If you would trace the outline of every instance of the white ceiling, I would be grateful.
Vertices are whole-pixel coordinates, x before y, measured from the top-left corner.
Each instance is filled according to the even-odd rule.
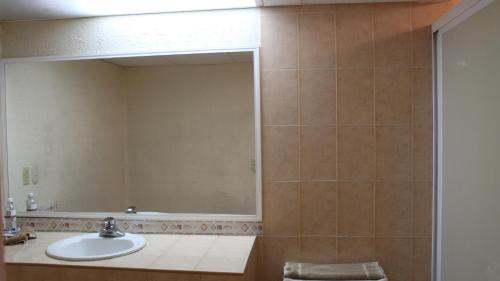
[[[118,58],[106,59],[104,60],[117,65],[125,67],[142,66],[180,65],[205,64],[220,64],[244,62],[249,62],[253,61],[252,52],[236,52],[234,53],[216,53],[194,54],[173,55],[163,56],[132,57],[124,58]]]
[[[317,4],[342,3],[381,2],[392,2],[395,0],[0,0],[0,21],[30,20],[41,19],[54,19],[117,15],[170,12],[179,11],[203,10],[236,8],[244,8],[260,6],[294,5]],[[403,2],[410,2],[414,0],[397,0]]]

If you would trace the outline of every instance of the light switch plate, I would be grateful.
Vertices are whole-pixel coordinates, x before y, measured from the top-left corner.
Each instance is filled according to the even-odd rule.
[[[30,171],[29,167],[23,167],[22,172],[22,184],[25,185],[29,185],[30,183]]]
[[[39,181],[39,169],[38,165],[33,165],[31,168],[31,182],[33,185],[37,185]]]

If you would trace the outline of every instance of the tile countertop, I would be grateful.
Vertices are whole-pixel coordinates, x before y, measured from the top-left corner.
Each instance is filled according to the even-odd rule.
[[[125,256],[110,259],[95,261],[64,261],[51,258],[46,255],[45,251],[48,245],[58,240],[82,234],[83,233],[47,232],[37,232],[37,239],[31,240],[24,244],[5,247],[5,263],[10,264],[32,264],[92,267],[119,268],[150,270],[201,272],[227,274],[243,274],[252,251],[256,236],[229,236],[207,235],[180,235],[158,234],[143,234],[146,240],[146,247],[139,251]]]

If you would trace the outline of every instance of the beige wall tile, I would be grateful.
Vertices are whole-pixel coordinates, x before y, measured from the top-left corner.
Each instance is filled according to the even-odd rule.
[[[412,34],[413,46],[413,67],[421,67],[432,68],[432,23],[444,14],[448,10],[459,2],[458,0],[453,0],[451,1],[443,1],[432,3],[429,2],[424,4],[416,5],[412,6],[412,20],[413,30]]]
[[[342,237],[337,239],[338,247],[338,263],[365,262],[375,261],[375,238],[359,237]]]
[[[22,281],[21,276],[20,278],[20,273],[22,269],[21,266],[13,264],[6,264],[5,267],[5,276],[6,280],[18,280]]]
[[[298,6],[298,10],[299,14],[331,14],[335,13],[337,5],[331,4],[317,4],[311,5],[307,4],[309,5],[302,5]]]
[[[431,270],[423,265],[429,258],[424,251],[413,247],[413,237],[429,237],[432,197],[432,112],[431,33],[430,24],[459,0],[435,4],[400,3],[300,6],[266,9],[265,15],[282,16],[282,21],[296,22],[296,31],[291,27],[280,30],[279,24],[274,24],[273,30],[279,34],[273,40],[278,41],[277,48],[286,52],[278,54],[275,49],[267,54],[263,45],[263,57],[271,57],[275,68],[302,68],[299,73],[299,109],[300,139],[300,177],[302,182],[299,218],[291,220],[301,225],[303,231],[286,238],[271,237],[282,242],[277,248],[293,245],[291,252],[297,251],[300,239],[300,251],[303,259],[323,261],[331,257],[334,250],[339,261],[380,260],[391,281],[426,280]],[[294,173],[297,161],[294,153],[281,153],[279,148],[274,148],[280,156],[271,169],[277,178],[297,180]],[[283,258],[279,260],[269,257],[271,250],[267,247],[268,258],[259,260],[261,280],[281,280]],[[317,214],[330,213],[324,205],[337,201],[337,232],[339,237],[324,233],[332,231],[334,225],[322,224],[320,219],[331,221],[328,215],[323,216]],[[337,180],[337,196],[335,200],[329,189],[309,193],[305,189],[315,185],[314,180]],[[294,256],[279,249],[273,257]],[[336,62],[337,74],[333,69],[319,70],[331,67]],[[286,144],[285,148],[296,147],[296,142]],[[327,48],[334,37],[335,48]],[[296,120],[287,115],[287,122]],[[292,43],[284,47],[286,39]],[[293,103],[283,103],[283,108]],[[413,268],[421,270],[420,276]],[[289,38],[279,37],[287,33]],[[374,180],[379,182],[376,189]],[[314,201],[326,203],[313,204]],[[270,238],[265,231],[265,238]]]
[[[336,11],[339,13],[368,13],[372,12],[373,8],[373,4],[369,3],[350,3],[348,4],[336,4]]]
[[[300,259],[302,262],[319,263],[337,263],[337,237],[309,237],[305,236],[300,238]]]
[[[431,237],[432,233],[432,212],[433,190],[432,182],[414,182],[413,185],[413,234],[416,237]]]
[[[20,265],[13,265],[7,264],[6,269],[7,281],[20,281],[43,280],[57,281],[64,280],[65,275],[61,272],[60,268],[52,266],[42,266]],[[70,280],[78,281],[82,281],[85,279],[78,277]]]
[[[257,273],[258,265],[258,259],[260,248],[254,244],[253,251],[250,256],[247,262],[247,266],[245,270],[244,276],[244,281],[256,281],[261,279],[258,279],[258,271]]]
[[[409,67],[404,68],[377,68],[375,71],[375,93],[376,123],[378,124],[410,124],[412,117],[412,89],[411,91],[412,71]]]
[[[422,181],[433,181],[433,130],[432,125],[417,125],[413,127],[413,176],[415,180]]]
[[[411,38],[412,40],[411,4],[402,3],[396,4],[387,4],[375,4],[374,13],[374,27],[375,49],[375,66],[380,67],[409,67],[411,64]]]
[[[336,179],[336,126],[303,126],[301,129],[300,152],[300,159],[301,163],[300,170],[301,179],[306,180],[332,180]]]
[[[337,235],[337,187],[335,182],[302,182],[300,185],[300,205],[301,227],[301,233],[305,235]]]
[[[414,28],[417,28],[431,25],[443,15],[450,9],[454,6],[460,2],[460,0],[452,0],[448,1],[430,1],[425,3],[415,4],[412,7],[412,23]]]
[[[338,124],[373,124],[374,120],[374,74],[373,69],[342,69],[337,71],[338,81]]]
[[[264,236],[257,236],[255,243],[254,253],[256,256],[256,279],[255,281],[265,280],[265,271],[264,252]]]
[[[335,66],[335,14],[331,13],[332,14],[303,14],[299,15],[299,68],[327,68]]]
[[[421,69],[413,69],[413,122],[419,124],[430,125],[433,121],[433,100],[432,77],[432,69],[428,68]]]
[[[45,279],[44,277],[38,276],[38,280],[51,280],[49,281],[57,280],[61,280],[84,281],[91,280],[102,281],[106,280],[105,277],[104,270],[95,268],[82,268],[74,267],[76,268],[66,267],[54,267],[58,272],[58,278]],[[42,267],[36,266],[32,266],[31,270],[39,271],[40,273],[45,271]],[[33,280],[37,279],[25,279],[21,278],[19,279],[15,279],[16,281]],[[20,267],[24,270],[28,269],[24,266]],[[145,278],[143,278],[139,281],[145,281]],[[114,269],[108,269],[111,271],[115,271]]]
[[[415,28],[412,32],[412,40],[413,44],[412,53],[412,67],[431,68],[432,66],[432,29],[431,24],[427,26],[419,27]]]
[[[264,126],[263,131],[262,151],[263,167],[263,177],[265,181],[276,180],[298,180],[299,176],[299,128],[294,126]]]
[[[30,281],[34,280],[49,281],[64,281],[68,280],[75,281],[156,281],[200,281],[202,277],[198,274],[162,272],[156,271],[130,270],[123,270],[100,268],[83,268],[73,267],[51,266],[12,265],[7,265],[7,270],[9,275],[7,280],[18,281]],[[204,280],[212,280],[208,274]]]
[[[148,272],[147,275],[147,281],[197,281],[201,280],[201,276],[197,274],[183,273],[177,273],[155,272]],[[210,279],[210,275],[202,275],[208,279]]]
[[[196,266],[196,270],[204,272],[212,272],[217,273],[218,271],[235,272],[244,271],[246,267],[241,265],[244,265],[248,257],[203,257],[200,261]]]
[[[263,227],[265,235],[298,235],[300,230],[300,224],[299,220],[300,216],[300,203],[299,184],[296,182],[274,182],[272,183],[265,183],[263,190]]]
[[[275,14],[273,15],[265,15],[261,17],[261,21],[262,29],[261,33],[262,55],[261,57],[263,69],[298,68],[298,19],[297,15],[289,14]]]
[[[246,280],[244,276],[225,275],[209,275],[203,274],[201,277],[201,281],[244,281]]]
[[[376,235],[384,237],[410,237],[412,234],[412,187],[410,182],[376,182],[376,223]]]
[[[413,281],[431,281],[431,274],[432,252],[432,242],[431,238],[417,238],[413,240]]]
[[[337,51],[338,67],[343,68],[363,67],[367,68],[373,66],[373,35],[372,12],[371,5],[345,5],[337,10],[336,17]]]
[[[286,14],[293,15],[299,14],[298,13],[300,6],[294,5],[296,6],[268,6],[262,7],[260,8],[261,14],[261,15],[265,16],[272,15]]]
[[[375,177],[375,141],[374,126],[338,126],[338,164],[339,174],[338,176],[340,180],[373,180]]]
[[[101,280],[118,281],[153,281],[147,276],[148,274],[143,271],[118,270],[110,270],[102,269],[101,271],[100,269]],[[64,279],[67,280],[73,280],[71,279]],[[83,274],[86,275],[85,271]],[[89,279],[92,280],[96,280],[94,279]]]
[[[376,171],[378,180],[411,180],[411,126],[376,126]]]
[[[387,275],[389,281],[405,281],[412,280],[412,256],[413,250],[411,238],[376,238],[376,244],[375,248],[376,258],[383,268]]]
[[[281,70],[277,71],[262,71],[262,109],[263,125],[298,125],[298,74],[297,70]]]
[[[218,280],[231,281],[243,280],[243,276],[199,274],[187,273],[176,273],[155,271],[131,270],[120,270],[100,268],[101,269],[70,267],[44,266],[16,265],[8,265],[7,268],[9,275],[7,280],[18,281],[30,281],[34,280],[49,281],[63,281],[67,280],[78,281],[164,281],[199,281],[203,278],[204,281]]]
[[[338,225],[339,229],[338,232],[340,236],[369,236],[373,235],[374,225],[374,188],[373,183],[367,182],[340,182],[338,185]]]
[[[299,72],[299,77],[300,113],[300,123],[306,125],[335,125],[336,117],[336,74],[335,70],[303,70]]]
[[[278,281],[283,280],[283,268],[286,261],[292,261],[296,260],[300,257],[299,238],[297,237],[263,237],[264,244],[263,247],[263,267],[261,277],[263,281]]]

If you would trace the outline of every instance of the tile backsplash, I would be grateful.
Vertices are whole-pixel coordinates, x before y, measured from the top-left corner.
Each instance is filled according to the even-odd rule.
[[[118,226],[126,232],[135,233],[153,233],[176,234],[199,234],[234,235],[260,235],[262,232],[262,222],[217,221],[211,222],[191,221],[172,221],[150,220],[117,220]],[[20,227],[27,226],[31,227],[38,231],[52,231],[75,232],[97,232],[101,227],[102,219],[87,219],[65,218],[18,218],[17,222]]]

